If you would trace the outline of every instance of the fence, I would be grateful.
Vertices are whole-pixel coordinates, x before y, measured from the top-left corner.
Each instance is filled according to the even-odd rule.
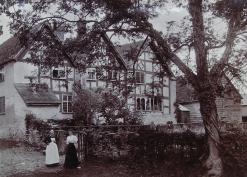
[[[86,160],[91,157],[104,158],[109,158],[113,159],[125,157],[139,157],[135,159],[146,158],[153,158],[158,159],[173,153],[183,152],[183,156],[191,157],[200,154],[205,145],[204,138],[204,130],[202,124],[171,124],[160,126],[144,125],[119,125],[97,126],[74,126],[58,127],[54,129],[56,136],[58,146],[61,153],[65,152],[65,141],[68,128],[69,129],[73,129],[74,134],[78,137],[78,156],[81,161]]]
[[[183,156],[191,157],[199,155],[206,144],[203,136],[205,132],[203,124],[199,123],[193,123],[189,124],[170,124],[153,126],[155,125],[112,125],[90,126],[65,126],[53,127],[60,153],[64,153],[66,146],[65,142],[68,130],[72,129],[74,133],[78,138],[78,155],[81,161],[85,160],[91,157],[105,157],[113,159],[126,156],[139,158],[144,157],[153,158],[164,157],[168,158],[170,154],[179,154]],[[32,144],[43,142],[42,140],[49,131],[43,128],[38,130],[31,130],[29,136],[33,140]],[[221,127],[221,131],[227,131],[237,127],[247,133],[247,123],[234,124],[224,123]],[[42,147],[45,148],[45,143]]]

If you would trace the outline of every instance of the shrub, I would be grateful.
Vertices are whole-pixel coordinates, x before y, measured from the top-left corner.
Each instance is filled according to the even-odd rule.
[[[75,83],[74,88],[76,95],[73,104],[74,118],[83,125],[89,125],[93,123],[93,119],[95,118],[97,112],[98,117],[103,118],[104,122],[108,125],[115,125],[120,123],[124,121],[127,124],[141,124],[142,115],[136,112],[131,112],[126,106],[126,100],[119,93],[107,90],[101,89],[101,88],[97,90],[93,91],[88,89],[83,88],[79,85]]]

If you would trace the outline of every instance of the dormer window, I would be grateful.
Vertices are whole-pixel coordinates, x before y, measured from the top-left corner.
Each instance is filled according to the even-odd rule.
[[[4,67],[1,67],[0,70],[0,82],[4,82]]]

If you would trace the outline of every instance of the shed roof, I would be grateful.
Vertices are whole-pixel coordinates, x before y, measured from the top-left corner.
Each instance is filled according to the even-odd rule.
[[[16,85],[15,83],[15,87],[20,95],[27,106],[58,106],[60,103],[59,99],[56,96],[49,88],[46,89],[40,88],[35,91],[34,91],[30,85],[30,84],[17,83]]]

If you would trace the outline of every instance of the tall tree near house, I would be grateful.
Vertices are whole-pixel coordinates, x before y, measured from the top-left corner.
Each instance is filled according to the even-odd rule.
[[[108,53],[102,53],[102,34],[118,35],[134,39],[141,37],[144,35],[151,39],[150,46],[152,50],[159,54],[158,59],[165,69],[168,62],[172,62],[182,71],[189,82],[194,88],[197,91],[204,123],[208,137],[209,152],[209,156],[206,162],[208,169],[207,176],[222,176],[222,163],[220,155],[220,142],[219,126],[220,122],[218,117],[215,100],[218,91],[219,81],[224,73],[228,73],[235,77],[239,77],[241,74],[240,69],[246,66],[245,61],[246,51],[244,51],[244,45],[241,40],[246,40],[247,13],[246,0],[219,0],[215,2],[198,0],[172,0],[168,1],[164,0],[154,0],[150,1],[142,0],[94,0],[58,1],[53,0],[48,2],[47,1],[34,2],[32,14],[20,14],[19,10],[18,12],[7,13],[13,18],[12,29],[17,30],[21,29],[22,34],[29,34],[26,42],[27,44],[30,39],[36,41],[31,49],[34,54],[43,48],[43,54],[42,63],[50,65],[59,64],[63,64],[63,59],[67,59],[75,67],[82,68],[89,64],[99,57],[103,57],[108,55]],[[150,21],[156,15],[155,10],[161,5],[170,7],[171,4],[188,10],[188,17],[183,20],[183,24],[178,26],[180,30],[176,33],[168,29],[167,34],[164,35],[155,29]],[[62,25],[65,32],[77,31],[81,34],[64,42],[59,42],[53,34],[58,28]],[[218,20],[224,21],[227,27],[226,35],[221,38],[217,37],[212,24]],[[191,68],[176,53],[182,50],[188,54],[193,51],[195,58],[195,67]],[[30,35],[31,29],[44,21],[49,24],[50,28],[47,28],[43,34],[34,36]],[[224,50],[221,56],[214,57],[211,51],[220,48]],[[53,3],[58,5],[52,9],[53,13],[49,15],[49,10]],[[39,63],[37,57],[29,59],[35,63]],[[167,23],[170,28],[174,25],[173,21]],[[61,59],[56,61],[55,57]],[[78,23],[83,24],[78,26]]]

